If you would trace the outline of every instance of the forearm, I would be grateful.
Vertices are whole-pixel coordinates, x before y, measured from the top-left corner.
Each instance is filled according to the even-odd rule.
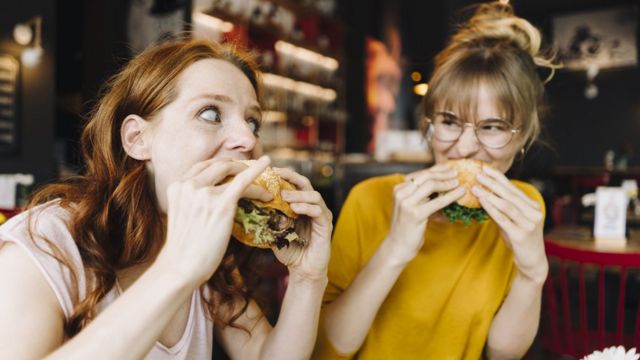
[[[330,304],[326,305],[323,312],[324,328],[325,334],[335,349],[342,354],[350,354],[357,351],[362,345],[379,309],[406,265],[407,261],[396,261],[388,241],[384,241],[369,261],[358,274],[348,288],[335,300]]]
[[[303,279],[291,274],[283,301],[279,317],[276,325],[266,338],[260,354],[260,359],[302,359],[311,357],[316,338],[322,297],[327,284],[326,277],[315,279]],[[283,354],[283,349],[287,350]]]
[[[186,283],[169,272],[152,266],[125,292],[82,331],[47,359],[139,359],[145,356],[168,324],[180,305],[184,303],[191,296],[193,288]]]
[[[518,359],[522,358],[531,345],[537,333],[540,317],[543,282],[528,279],[518,273],[513,282],[511,290],[492,322],[487,342],[487,354],[489,359]]]

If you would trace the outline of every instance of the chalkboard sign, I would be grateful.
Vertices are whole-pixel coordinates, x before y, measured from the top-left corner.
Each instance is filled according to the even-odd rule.
[[[19,62],[12,56],[4,54],[0,54],[0,153],[13,152],[17,150],[18,132],[18,117],[17,113],[18,109],[17,101],[18,95],[18,86]]]

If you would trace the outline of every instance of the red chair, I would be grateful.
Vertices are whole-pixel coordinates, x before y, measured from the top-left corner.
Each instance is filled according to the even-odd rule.
[[[625,306],[633,296],[637,298],[640,287],[634,269],[640,269],[640,253],[621,253],[603,252],[569,247],[546,240],[546,251],[550,262],[551,270],[545,286],[543,305],[541,334],[543,347],[554,354],[580,358],[585,355],[609,346],[623,345],[627,348],[640,346],[640,309],[637,299],[631,308]],[[616,291],[605,292],[606,286],[610,287],[618,282],[617,300],[604,301],[613,297]],[[615,315],[615,332],[611,326],[605,326],[605,317],[609,325],[612,321],[611,316],[604,315]],[[593,279],[593,284],[596,288],[595,294],[587,290],[592,284],[586,278]],[[596,319],[595,324],[588,323],[588,315],[595,315]],[[569,290],[577,283],[577,294]],[[613,284],[605,284],[605,280],[612,280]],[[630,323],[634,324],[633,329],[629,331]],[[625,310],[630,314],[625,315]]]

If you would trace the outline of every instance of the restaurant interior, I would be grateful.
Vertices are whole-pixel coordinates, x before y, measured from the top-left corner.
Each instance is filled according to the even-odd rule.
[[[84,171],[78,145],[83,124],[105,81],[133,56],[150,44],[181,36],[205,37],[220,42],[237,42],[255,55],[263,73],[263,124],[260,134],[261,150],[270,156],[275,166],[290,167],[309,178],[337,219],[346,196],[354,185],[373,176],[417,171],[433,165],[433,159],[421,131],[421,98],[427,91],[435,55],[442,49],[474,0],[346,0],[24,0],[0,2],[0,215],[0,223],[21,211],[28,201],[30,193],[42,185]],[[640,202],[637,191],[640,180],[640,67],[638,63],[640,39],[640,5],[635,0],[511,0],[516,13],[542,30],[544,44],[555,52],[565,64],[545,86],[547,105],[542,115],[542,137],[516,159],[507,177],[530,182],[542,193],[546,208],[544,231],[550,270],[543,296],[543,311],[538,335],[527,359],[574,359],[608,346],[640,347]],[[598,242],[599,205],[607,201],[606,189],[622,189],[625,194],[621,236]],[[274,267],[265,291],[278,291],[272,301],[280,301],[286,269]],[[226,357],[218,348],[215,357]]]

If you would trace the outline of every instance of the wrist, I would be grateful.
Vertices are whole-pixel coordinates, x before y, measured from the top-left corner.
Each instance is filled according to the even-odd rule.
[[[408,249],[399,242],[395,241],[391,238],[387,237],[382,243],[378,250],[384,260],[386,264],[392,267],[399,267],[403,268],[410,262],[414,259],[417,254],[416,250],[415,252]]]
[[[548,266],[543,269],[538,269],[540,270],[530,272],[525,274],[523,271],[518,270],[516,277],[523,283],[528,286],[539,288],[543,287],[547,277],[548,273]]]
[[[316,275],[302,274],[292,271],[289,274],[288,285],[298,286],[312,287],[316,287],[324,289],[328,283],[328,278],[326,273],[322,275]]]
[[[173,261],[170,257],[163,256],[160,254],[153,263],[148,270],[150,272],[156,276],[166,279],[167,285],[172,285],[177,287],[196,288],[201,285],[202,281],[195,277],[193,272],[184,269]]]

